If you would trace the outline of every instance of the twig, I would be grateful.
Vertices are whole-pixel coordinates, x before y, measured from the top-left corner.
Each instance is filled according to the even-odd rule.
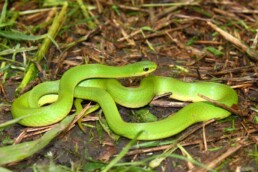
[[[150,105],[161,107],[184,107],[190,103],[184,102],[174,102],[163,100],[154,100],[150,102]]]
[[[76,122],[81,118],[90,107],[90,104],[86,104],[88,105],[84,108],[83,108],[81,112],[80,111],[78,115],[76,115],[76,117],[74,119],[67,128],[65,132],[67,132],[72,128],[74,127]]]
[[[122,9],[128,10],[137,11],[148,13],[150,11],[148,10],[147,10],[140,8],[132,6],[128,6],[117,3],[118,4],[115,4],[117,6]],[[100,0],[100,2],[106,5],[113,6],[114,6],[114,3],[115,2],[109,1],[111,2],[104,0]]]
[[[206,135],[205,128],[206,124],[204,123],[203,122],[202,128],[203,142],[204,146],[204,150],[207,151],[208,149]]]
[[[220,155],[219,157],[215,158],[214,157],[214,161],[207,163],[206,166],[212,169],[219,165],[222,162],[228,157],[230,156],[240,149],[243,145],[241,144],[237,144],[237,146],[229,148],[225,153]],[[196,171],[200,172],[204,172],[208,171],[205,169],[195,168],[193,169],[192,169],[188,172],[194,172]]]
[[[211,99],[210,98],[205,96],[201,94],[198,94],[198,96],[216,105],[217,106],[218,106],[224,109],[229,111],[230,112],[231,112],[240,116],[243,116],[241,112],[224,104],[221,103],[215,100]]]
[[[57,125],[55,124],[53,125],[46,126],[34,128],[27,128],[22,131],[16,139],[15,138],[14,144],[16,144],[20,143],[23,139],[31,137],[37,135],[44,133],[50,130],[55,126]]]
[[[227,32],[221,29],[217,26],[209,21],[207,21],[207,24],[213,29],[219,33],[227,40],[234,44],[239,48],[246,52],[249,56],[252,59],[256,61],[258,61],[258,53],[253,50],[243,43],[238,39],[233,36]]]

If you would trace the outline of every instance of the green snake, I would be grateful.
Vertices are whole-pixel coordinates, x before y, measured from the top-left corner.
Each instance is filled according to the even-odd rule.
[[[124,87],[115,79],[128,77],[141,76],[153,72],[157,67],[155,63],[146,61],[118,67],[101,65],[99,64],[93,64],[77,66],[65,72],[60,81],[51,81],[40,84],[28,92],[22,95],[15,100],[12,106],[12,113],[14,118],[30,114],[34,115],[24,119],[22,119],[19,123],[26,126],[43,126],[55,123],[63,119],[70,111],[72,107],[74,97],[94,101],[100,105],[104,113],[108,124],[112,131],[119,135],[129,138],[134,138],[139,132],[143,131],[141,135],[136,139],[141,140],[152,140],[164,138],[177,134],[191,125],[195,123],[212,119],[221,119],[230,115],[231,113],[206,101],[199,96],[199,94],[206,96],[230,107],[238,103],[238,97],[235,91],[231,88],[225,85],[211,82],[202,82],[188,83],[172,78],[157,76],[149,76],[144,78],[138,87],[134,88]],[[141,107],[149,103],[153,97],[165,93],[172,93],[169,98],[185,101],[191,101],[193,102],[180,110],[176,113],[158,121],[145,123],[135,123],[125,122],[122,118],[116,106],[117,103],[127,107]],[[39,104],[40,98],[50,94],[56,94],[58,98],[55,102],[49,105],[40,107]]]

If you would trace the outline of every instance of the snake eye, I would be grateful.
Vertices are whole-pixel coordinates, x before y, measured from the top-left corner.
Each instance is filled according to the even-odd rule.
[[[150,70],[149,69],[148,67],[144,67],[143,70],[144,71],[146,72]]]

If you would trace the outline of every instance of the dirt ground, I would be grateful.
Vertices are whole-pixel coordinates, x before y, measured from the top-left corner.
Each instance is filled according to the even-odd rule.
[[[9,1],[7,8],[5,25],[0,25],[0,58],[1,62],[0,77],[0,124],[12,119],[10,110],[12,102],[22,93],[15,94],[16,89],[20,84],[24,77],[29,65],[33,63],[36,68],[32,79],[21,91],[25,92],[43,81],[60,79],[63,73],[72,67],[86,63],[99,63],[118,66],[145,60],[149,60],[158,64],[158,68],[153,74],[157,75],[171,77],[186,81],[210,81],[226,84],[235,89],[239,97],[239,104],[232,109],[236,112],[226,119],[195,124],[175,136],[155,141],[137,141],[136,145],[142,147],[133,146],[110,171],[158,171],[162,172],[199,171],[220,171],[253,172],[257,171],[258,157],[257,115],[258,109],[258,55],[257,51],[258,33],[258,1],[254,0],[242,1],[232,1],[228,0],[216,1],[151,1],[139,0],[123,1],[107,0],[85,1],[69,1],[65,16],[60,23],[60,27],[54,39],[58,47],[52,43],[47,49],[43,59],[34,59],[35,55],[43,43],[42,39],[31,40],[27,37],[16,39],[3,35],[1,31],[8,31],[17,30],[28,35],[42,35],[48,32],[54,18],[61,10],[62,5],[51,4],[47,1]],[[130,140],[122,137],[116,140],[103,129],[101,120],[106,119],[100,110],[84,118],[85,133],[76,125],[70,130],[60,135],[53,140],[43,149],[21,161],[5,164],[4,167],[13,171],[52,171],[86,171],[100,171],[123,151]],[[0,146],[3,147],[14,143],[25,142],[38,139],[42,136],[44,132],[32,131],[20,124],[15,124],[0,130]],[[165,108],[158,105],[152,105],[145,107],[162,119],[181,108],[175,107],[169,107]],[[120,113],[126,121],[131,121],[132,110],[118,105]],[[140,78],[129,79],[121,81],[126,85],[138,85]],[[209,167],[213,170],[204,169],[200,164]],[[0,9],[4,8],[3,0],[0,4]],[[190,161],[189,157],[194,158],[194,162]],[[154,168],[150,162],[157,164]]]

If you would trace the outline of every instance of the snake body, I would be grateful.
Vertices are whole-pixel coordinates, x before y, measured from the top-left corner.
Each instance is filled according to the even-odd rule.
[[[11,110],[13,117],[16,118],[30,114],[33,115],[20,121],[19,123],[26,126],[44,126],[52,124],[57,122],[63,119],[70,111],[72,107],[74,95],[73,94],[75,87],[83,80],[94,78],[120,78],[140,76],[151,72],[155,70],[157,66],[155,63],[148,61],[144,61],[136,63],[117,67],[98,64],[89,64],[77,66],[71,69],[64,73],[61,80],[60,80],[58,92],[58,100],[52,104],[47,106],[41,107],[32,108],[28,102],[28,98],[30,94],[30,91],[22,95],[15,100],[12,105]]]
[[[82,68],[75,70],[68,70],[61,79],[60,81],[51,81],[40,84],[20,97],[13,103],[12,110],[14,118],[31,113],[37,113],[33,116],[27,118],[19,122],[23,125],[32,126],[42,126],[51,124],[57,122],[66,116],[70,111],[72,104],[73,97],[90,100],[99,103],[104,113],[109,126],[117,134],[129,138],[133,138],[139,131],[144,131],[138,138],[140,140],[152,140],[159,139],[175,135],[196,122],[205,121],[212,119],[221,119],[230,115],[230,112],[205,101],[197,94],[204,95],[228,106],[231,106],[238,103],[238,98],[236,92],[231,88],[225,85],[211,82],[202,82],[188,83],[172,78],[157,76],[153,76],[145,77],[141,82],[139,87],[133,88],[124,87],[117,80],[111,78],[117,78],[137,76],[148,73],[156,69],[156,65],[150,62],[144,62],[143,64],[137,63],[128,66],[136,72],[131,72],[130,76],[125,74],[129,72],[127,66],[119,67],[110,67],[112,72],[106,71],[106,66],[100,65],[94,66],[95,70],[104,67],[101,71],[105,71],[105,75],[87,74],[91,76],[80,78],[76,78],[75,71],[81,71]],[[176,113],[164,119],[155,122],[141,123],[132,123],[126,122],[122,119],[116,106],[117,103],[127,107],[140,107],[148,104],[155,95],[159,95],[168,92],[172,93],[170,97],[171,98],[183,101],[190,101],[194,102],[181,109]],[[54,94],[58,95],[58,99],[53,104],[43,107],[39,107],[38,103],[41,98],[48,94]],[[66,87],[71,81],[65,80],[72,76],[76,79],[70,88],[70,93],[68,93]],[[64,99],[69,102],[69,109],[65,107],[68,103],[62,104]],[[62,112],[64,114],[60,117],[56,117]],[[69,99],[65,98],[67,94],[70,94]],[[90,78],[106,78],[104,79],[88,79]],[[88,75],[84,73],[90,71],[84,71],[82,75]],[[65,113],[64,111],[56,108],[66,109]],[[82,67],[88,69],[89,65]],[[114,69],[119,69],[118,74]],[[123,76],[123,70],[126,70]],[[95,72],[99,74],[100,72]],[[106,77],[109,73],[110,75]]]

